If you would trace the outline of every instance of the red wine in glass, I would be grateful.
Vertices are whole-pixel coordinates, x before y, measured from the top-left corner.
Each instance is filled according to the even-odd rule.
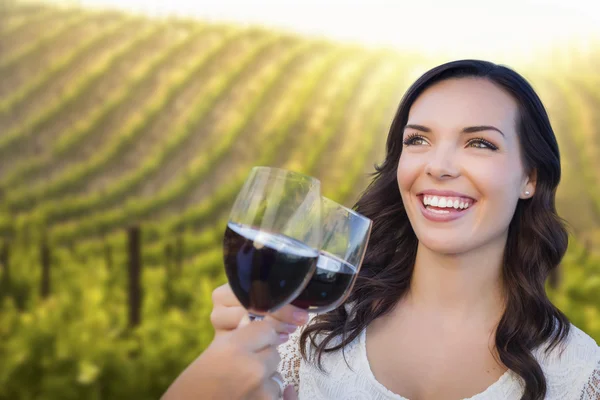
[[[356,273],[356,268],[347,262],[335,256],[322,251],[317,262],[317,267],[315,272],[304,290],[292,303],[295,306],[306,309],[310,308],[323,310],[335,304],[340,304],[354,280]]]
[[[310,277],[318,258],[318,252],[299,241],[285,236],[265,232],[233,223],[229,223],[226,230],[224,240],[224,254],[226,274],[232,290],[244,307],[251,313],[260,315],[292,300],[305,285]]]
[[[251,171],[235,201],[229,216],[229,221],[225,231],[223,244],[225,271],[232,290],[240,302],[248,311],[250,320],[259,319],[291,302],[305,287],[315,270],[321,244],[321,203],[320,182],[315,178],[295,172],[271,167],[254,167]]]
[[[322,231],[323,239],[315,273],[312,276],[304,290],[292,301],[293,305],[306,309],[311,313],[322,313],[330,311],[343,304],[349,295],[360,270],[369,239],[372,226],[372,220],[325,197],[322,197]]]

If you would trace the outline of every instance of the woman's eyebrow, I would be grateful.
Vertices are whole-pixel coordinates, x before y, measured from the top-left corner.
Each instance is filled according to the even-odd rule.
[[[411,128],[416,130],[429,133],[432,130],[429,128],[421,125],[413,124],[408,124],[405,126],[405,130],[407,128]]]
[[[479,126],[475,126],[467,127],[462,130],[462,133],[474,133],[482,131],[491,130],[497,131],[498,132],[503,136],[505,136],[503,132],[499,129],[493,126],[486,125],[483,125]]]
[[[503,132],[499,129],[493,126],[489,125],[481,125],[479,126],[472,126],[463,128],[461,132],[464,133],[474,133],[489,130],[493,130],[499,132],[503,136],[505,136]],[[404,129],[409,128],[428,133],[431,132],[430,128],[421,125],[415,124],[407,124]]]

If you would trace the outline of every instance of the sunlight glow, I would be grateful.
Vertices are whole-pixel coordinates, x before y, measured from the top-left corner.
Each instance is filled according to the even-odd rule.
[[[417,50],[425,55],[519,57],[523,58],[532,57],[537,53],[561,46],[577,47],[581,51],[585,51],[600,35],[600,2],[593,0],[501,0],[494,2],[477,0],[457,0],[451,1],[415,0],[410,2],[401,0],[339,0],[335,1],[311,0],[294,1],[288,0],[100,0],[71,0],[70,2],[92,7],[105,6],[158,16],[173,15],[193,16],[206,20],[262,25],[313,36],[324,36],[332,39],[380,47]]]

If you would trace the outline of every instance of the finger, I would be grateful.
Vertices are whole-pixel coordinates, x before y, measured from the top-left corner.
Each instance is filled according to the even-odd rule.
[[[280,334],[286,336],[282,337],[275,330],[273,322],[268,320],[262,320],[258,321],[254,321],[231,332],[231,339],[233,343],[237,343],[245,350],[253,352],[257,352],[269,346],[276,346],[286,341],[290,337],[286,334]]]
[[[281,360],[279,353],[275,347],[268,347],[256,353],[256,356],[264,367],[265,377],[270,376],[277,372],[277,369]]]
[[[243,317],[247,315],[247,311],[241,306],[237,307],[236,306],[230,307],[216,306],[213,310],[210,317],[211,322],[215,330],[223,330],[227,331],[236,329],[240,323]]]
[[[275,329],[278,333],[285,333],[289,334],[293,333],[297,330],[299,326],[295,324],[286,323],[276,319],[270,316],[268,316],[264,318],[266,320],[273,324],[273,325]]]
[[[232,307],[236,306],[243,307],[233,292],[229,284],[226,283],[214,289],[212,293],[212,297],[213,305],[218,306]]]
[[[289,385],[285,388],[283,396],[283,400],[298,400],[298,396],[293,386],[291,385]]]
[[[247,313],[246,311],[240,320],[237,326],[237,328],[242,327],[247,325],[251,322],[249,317]]]
[[[297,325],[285,323],[268,316],[263,319],[268,321],[272,324],[277,333],[285,333],[290,334],[295,332],[298,327]],[[241,311],[243,314],[236,328],[242,327],[251,322],[249,318],[246,310]]]
[[[284,323],[293,324],[298,326],[306,324],[308,321],[308,312],[305,310],[294,306],[290,304],[288,304],[275,312],[268,315],[271,318],[280,321]]]

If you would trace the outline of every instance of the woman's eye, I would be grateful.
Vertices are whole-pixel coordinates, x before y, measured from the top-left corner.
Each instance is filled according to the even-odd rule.
[[[426,145],[427,143],[426,139],[423,136],[415,134],[412,134],[407,136],[407,138],[403,141],[404,145],[408,146],[415,145]]]
[[[498,149],[497,147],[488,141],[484,139],[478,138],[474,139],[473,139],[468,142],[468,146],[472,147],[485,149],[489,149],[494,151]]]

